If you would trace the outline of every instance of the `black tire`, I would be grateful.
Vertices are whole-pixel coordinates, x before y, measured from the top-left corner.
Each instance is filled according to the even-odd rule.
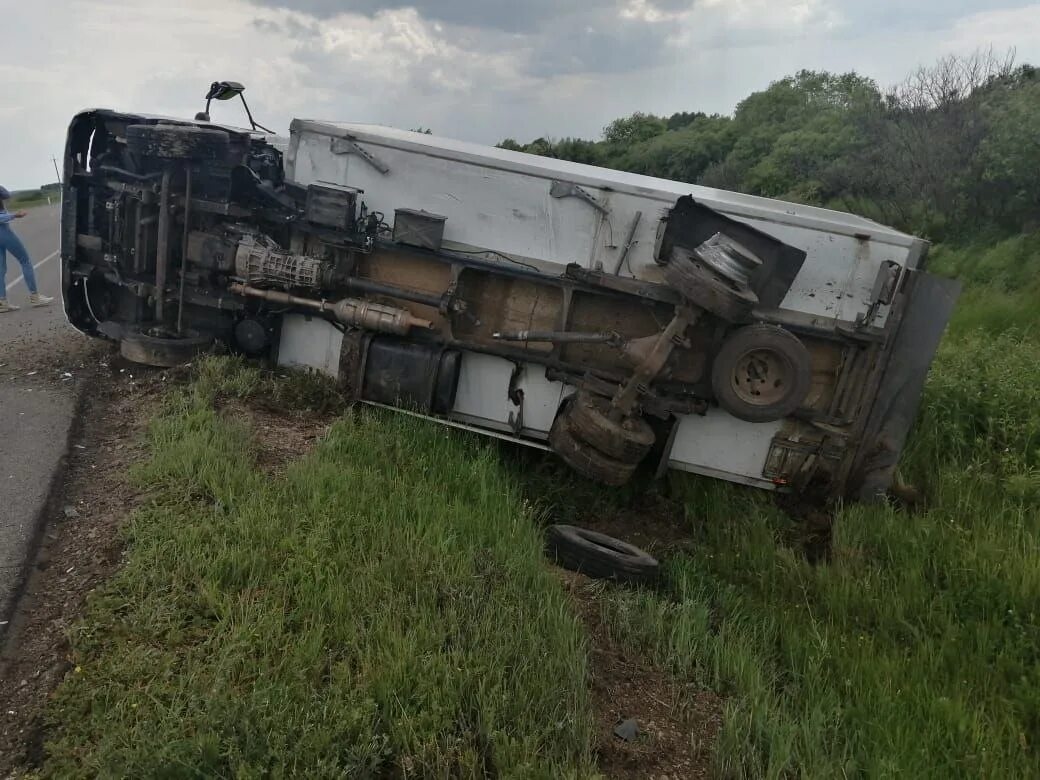
[[[659,562],[640,548],[604,534],[570,525],[553,525],[546,530],[546,550],[548,557],[563,568],[581,573],[596,578],[628,583],[647,583],[657,579],[659,572]]]
[[[212,346],[214,340],[208,336],[193,335],[177,338],[156,337],[136,332],[124,335],[120,342],[120,353],[127,360],[140,364],[158,367],[172,367],[188,363]]]
[[[606,455],[627,463],[639,463],[647,456],[655,441],[655,433],[643,417],[631,416],[620,422],[615,422],[608,417],[609,401],[604,398],[581,392],[572,401],[563,413],[568,416],[571,431],[580,439]]]
[[[733,416],[751,422],[765,422],[780,419],[791,414],[799,408],[811,388],[812,376],[811,356],[802,342],[790,332],[780,327],[766,324],[757,324],[738,329],[725,340],[712,365],[712,387],[719,405]]]
[[[570,467],[587,478],[612,486],[619,486],[629,482],[636,468],[637,463],[626,463],[608,456],[576,437],[570,427],[566,412],[557,417],[550,432],[549,443],[555,453]]]
[[[738,323],[747,321],[758,299],[754,292],[747,288],[738,287],[704,264],[691,251],[677,246],[672,252],[670,260],[664,268],[665,278],[688,302],[728,322]]]
[[[154,125],[130,125],[126,127],[127,148],[130,152],[139,156],[163,159],[220,160],[226,157],[229,146],[229,137],[226,132],[213,128],[166,124]]]

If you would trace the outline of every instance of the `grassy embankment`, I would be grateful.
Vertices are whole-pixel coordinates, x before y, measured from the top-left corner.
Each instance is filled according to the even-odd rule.
[[[129,560],[72,637],[78,672],[70,675],[50,711],[56,730],[45,769],[49,774],[264,773],[352,774],[395,770],[415,776],[587,774],[590,770],[586,660],[579,626],[539,557],[539,539],[523,496],[545,486],[544,477],[499,461],[488,444],[395,415],[349,414],[283,480],[267,477],[248,456],[252,438],[243,423],[213,412],[214,393],[255,394],[258,375],[209,362],[193,389],[177,396],[151,430],[153,457],[136,475],[157,492],[128,528]],[[811,566],[800,552],[789,522],[764,494],[705,479],[675,476],[669,484],[696,544],[670,559],[662,592],[606,588],[601,607],[616,637],[645,650],[680,678],[728,695],[715,766],[721,776],[1023,777],[1040,767],[1040,419],[1039,240],[1009,240],[986,250],[939,250],[934,265],[972,281],[934,370],[903,472],[928,493],[927,508],[914,515],[894,508],[846,507],[837,519],[831,562]],[[559,516],[574,520],[627,502],[631,492],[606,492],[560,473],[540,494]]]
[[[378,775],[478,777],[490,770],[508,776],[564,777],[589,771],[591,718],[582,631],[543,558],[536,522],[489,446],[401,415],[346,413],[312,452],[289,467],[283,478],[268,475],[256,464],[253,433],[240,417],[214,411],[215,395],[270,397],[271,389],[257,371],[232,360],[206,360],[191,389],[177,392],[151,430],[152,458],[133,477],[155,494],[128,527],[129,558],[72,636],[76,666],[54,701],[50,715],[58,727],[43,773],[48,776],[259,776],[354,777]]]

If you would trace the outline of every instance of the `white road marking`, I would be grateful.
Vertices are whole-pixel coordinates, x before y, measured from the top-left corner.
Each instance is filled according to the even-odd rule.
[[[35,264],[33,266],[34,271],[38,269],[43,265],[53,259],[59,254],[60,250],[57,250]],[[19,275],[13,282],[7,285],[7,289],[10,290],[24,280],[24,275]],[[10,252],[9,257],[10,259]]]

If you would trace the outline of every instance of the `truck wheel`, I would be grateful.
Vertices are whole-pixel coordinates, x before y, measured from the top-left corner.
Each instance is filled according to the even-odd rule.
[[[550,431],[549,443],[555,453],[570,467],[587,478],[612,486],[619,486],[628,482],[636,469],[637,463],[628,463],[608,456],[576,437],[571,429],[566,412],[559,414]]]
[[[195,334],[183,337],[172,338],[151,336],[138,332],[125,334],[120,343],[120,353],[127,360],[140,364],[158,367],[172,367],[188,363],[213,344],[213,338]]]
[[[592,577],[630,583],[651,582],[657,578],[659,571],[659,562],[640,548],[610,536],[586,529],[568,525],[553,525],[546,530],[546,551],[549,558],[565,569],[579,572]]]
[[[227,133],[218,129],[168,124],[128,125],[126,129],[127,146],[130,152],[139,156],[168,159],[217,160],[225,158],[229,145],[229,137]]]
[[[807,349],[797,337],[781,327],[765,324],[758,324],[740,328],[726,339],[712,365],[712,386],[719,405],[735,417],[752,422],[764,422],[780,419],[792,413],[801,405],[809,391],[812,379],[811,358]]]
[[[645,458],[655,442],[655,436],[651,427],[642,417],[631,416],[618,423],[608,417],[610,402],[604,398],[581,392],[573,400],[564,412],[569,418],[569,426],[576,437],[603,453],[626,463],[639,463]]]
[[[752,310],[759,301],[754,292],[745,286],[738,286],[704,264],[690,250],[680,247],[675,247],[664,270],[665,279],[690,303],[711,313],[726,321],[736,323],[748,320]]]

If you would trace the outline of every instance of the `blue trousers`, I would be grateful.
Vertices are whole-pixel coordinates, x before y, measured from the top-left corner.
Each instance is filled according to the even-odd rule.
[[[10,252],[18,261],[22,269],[22,273],[27,287],[31,293],[37,293],[37,286],[34,271],[31,260],[22,242],[8,224],[0,224],[0,299],[6,299],[6,283],[5,279],[7,267],[7,253]]]

